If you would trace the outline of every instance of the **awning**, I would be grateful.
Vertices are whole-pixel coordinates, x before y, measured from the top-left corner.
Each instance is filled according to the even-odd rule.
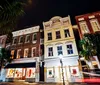
[[[32,62],[28,63],[11,63],[6,65],[5,68],[27,68],[32,67],[36,67],[36,62]]]

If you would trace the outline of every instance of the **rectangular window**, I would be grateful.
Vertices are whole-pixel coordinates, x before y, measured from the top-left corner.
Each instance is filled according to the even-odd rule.
[[[57,39],[61,38],[60,31],[56,31],[56,39]]]
[[[17,58],[20,58],[21,56],[21,49],[18,49],[17,52]]]
[[[32,50],[32,57],[36,57],[36,47],[33,47]]]
[[[48,56],[53,56],[53,47],[49,47],[48,50]]]
[[[14,59],[15,50],[11,50],[11,59]]]
[[[26,35],[25,42],[28,43],[30,42],[30,35]]]
[[[84,22],[80,22],[79,24],[82,32],[82,34],[89,33],[89,30],[87,25],[85,21]]]
[[[65,37],[70,37],[69,29],[65,29],[64,31]]]
[[[24,37],[22,36],[20,36],[19,41],[19,43],[23,43],[24,41]]]
[[[62,46],[57,46],[57,49],[58,55],[62,54],[63,56]]]
[[[100,26],[97,20],[98,19],[93,19],[91,20],[90,21],[91,25],[94,31],[99,31],[100,30]]]
[[[25,49],[24,50],[24,56],[26,59],[29,55],[29,49],[27,48]]]
[[[48,33],[48,40],[52,40],[52,33]]]
[[[67,45],[67,53],[69,54],[73,54],[73,49],[72,44],[68,44],[70,45]]]

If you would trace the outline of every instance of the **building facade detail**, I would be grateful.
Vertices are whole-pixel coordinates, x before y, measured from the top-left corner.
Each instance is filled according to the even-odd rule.
[[[65,81],[67,81],[74,82],[72,81],[71,80],[71,76],[78,78],[80,77],[80,75],[78,67],[78,54],[75,40],[73,31],[71,22],[70,17],[70,16],[62,18],[58,16],[56,16],[52,18],[48,21],[47,22],[43,22],[44,30],[44,51],[45,49],[44,53],[45,69],[45,81],[48,82],[61,82],[62,80],[61,64],[60,63],[59,55],[62,55],[63,57],[63,59],[62,59],[64,67],[63,66]],[[74,69],[77,72],[75,73],[74,74]]]

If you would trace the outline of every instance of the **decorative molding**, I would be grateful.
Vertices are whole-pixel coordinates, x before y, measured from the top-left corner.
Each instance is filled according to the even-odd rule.
[[[12,32],[13,36],[13,37],[18,36],[24,35],[36,32],[40,31],[39,30],[40,26],[36,26],[34,27],[28,28],[21,30]]]
[[[80,21],[84,20],[84,18],[79,18],[78,21]]]
[[[92,16],[88,16],[89,19],[95,18],[95,16],[93,14]]]

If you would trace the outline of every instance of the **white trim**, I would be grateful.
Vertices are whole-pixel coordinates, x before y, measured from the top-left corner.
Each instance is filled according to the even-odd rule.
[[[32,47],[31,52],[31,56],[34,57],[37,55],[33,56],[33,49],[35,49],[35,55],[36,53],[36,47]]]
[[[96,19],[91,19],[90,22],[92,27],[94,31],[99,31],[100,30],[100,26],[98,20]],[[96,29],[95,26],[94,27],[93,22],[97,23],[94,25],[98,24],[97,25]],[[97,27],[98,27],[98,28],[97,29]]]
[[[21,49],[20,49],[18,49],[17,52],[17,58],[19,58],[18,55],[20,50],[21,52]]]
[[[28,51],[29,54],[29,48],[25,48],[24,51],[24,58],[27,58],[29,56],[25,56],[25,52]]]
[[[31,40],[27,41],[28,36],[31,36],[29,34],[25,36],[25,43],[29,43],[30,41]]]
[[[37,42],[37,33],[33,33],[32,36],[32,42],[33,44]],[[36,40],[33,39],[35,34],[36,34]]]

